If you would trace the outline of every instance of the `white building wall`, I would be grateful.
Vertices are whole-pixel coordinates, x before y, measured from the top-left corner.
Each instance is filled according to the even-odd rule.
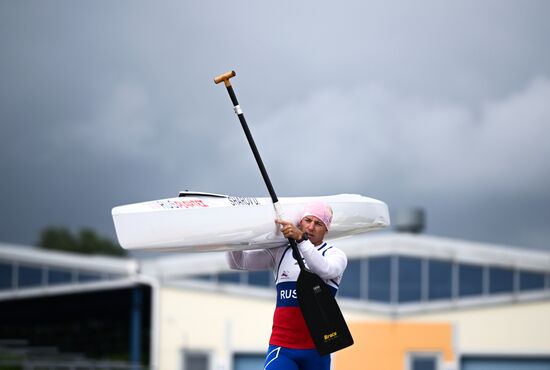
[[[220,370],[227,370],[231,369],[233,353],[257,353],[263,355],[266,351],[271,330],[272,320],[276,297],[268,298],[248,297],[242,294],[236,295],[229,292],[211,291],[205,291],[175,287],[161,287],[160,299],[159,356],[159,369],[166,370],[183,370],[182,357],[183,351],[199,351],[209,353],[211,357],[211,369]]]
[[[546,301],[515,303],[482,307],[474,307],[457,310],[411,316],[407,316],[401,320],[436,322],[450,322],[454,324],[455,331],[455,347],[460,355],[468,354],[505,355],[541,355],[550,356],[550,301]]]
[[[201,289],[163,286],[160,291],[159,370],[183,370],[182,355],[184,351],[196,351],[209,353],[213,370],[228,370],[232,368],[233,353],[250,353],[265,354],[271,329],[275,300],[275,295],[262,297],[257,295],[244,294],[236,289]],[[454,347],[457,356],[477,354],[494,355],[541,355],[550,356],[550,300],[483,306],[478,306],[425,313],[404,315],[392,318],[379,313],[375,314],[359,309],[342,308],[348,323],[356,322],[391,321],[444,322],[453,324],[455,335]]]

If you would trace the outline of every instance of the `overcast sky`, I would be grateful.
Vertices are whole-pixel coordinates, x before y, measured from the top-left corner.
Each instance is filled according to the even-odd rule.
[[[175,196],[184,189],[244,196],[268,196],[224,87],[213,84],[213,77],[234,68],[238,74],[232,82],[279,197],[358,193],[386,201],[393,215],[400,209],[419,206],[427,210],[427,233],[447,237],[550,250],[550,21],[549,0],[404,1],[138,1],[134,0],[73,2],[67,1],[0,1],[0,242],[35,244],[41,229],[48,226],[91,227],[104,236],[115,237],[110,211],[113,206]]]

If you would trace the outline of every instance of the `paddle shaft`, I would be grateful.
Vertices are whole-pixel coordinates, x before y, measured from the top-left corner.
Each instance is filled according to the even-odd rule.
[[[353,339],[336,301],[327,284],[318,276],[307,269],[298,248],[297,243],[294,239],[288,238],[293,254],[299,265],[301,271],[296,282],[296,289],[299,306],[313,341],[320,355],[326,355],[352,345]],[[230,82],[230,78],[235,77],[235,72],[231,71],[215,78],[215,83],[224,82],[232,102],[255,158],[269,192],[278,218],[282,220],[282,214],[277,197],[262,160]]]
[[[234,71],[231,71],[217,77],[213,80],[217,84],[223,81],[225,85],[231,100],[234,107],[234,110],[238,117],[248,142],[261,173],[271,198],[278,218],[282,220],[282,213],[277,196],[274,189],[260,155],[241,108],[239,104],[235,93],[229,80],[236,75]],[[292,248],[294,256],[298,263],[301,270],[305,270],[306,268],[300,253],[298,249],[296,241],[291,238],[287,238]]]

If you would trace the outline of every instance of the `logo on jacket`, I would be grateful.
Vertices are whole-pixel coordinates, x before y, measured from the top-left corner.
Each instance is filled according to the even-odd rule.
[[[283,272],[281,274],[281,279],[289,279],[289,272],[285,270],[283,270]]]
[[[284,289],[280,291],[280,298],[281,300],[292,299],[297,299],[297,296],[296,289]]]

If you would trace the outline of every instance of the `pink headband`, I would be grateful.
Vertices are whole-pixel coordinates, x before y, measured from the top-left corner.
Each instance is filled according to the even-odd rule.
[[[322,202],[315,202],[309,204],[305,207],[302,219],[307,216],[314,216],[320,219],[324,224],[329,231],[333,216],[333,211],[329,205]]]

